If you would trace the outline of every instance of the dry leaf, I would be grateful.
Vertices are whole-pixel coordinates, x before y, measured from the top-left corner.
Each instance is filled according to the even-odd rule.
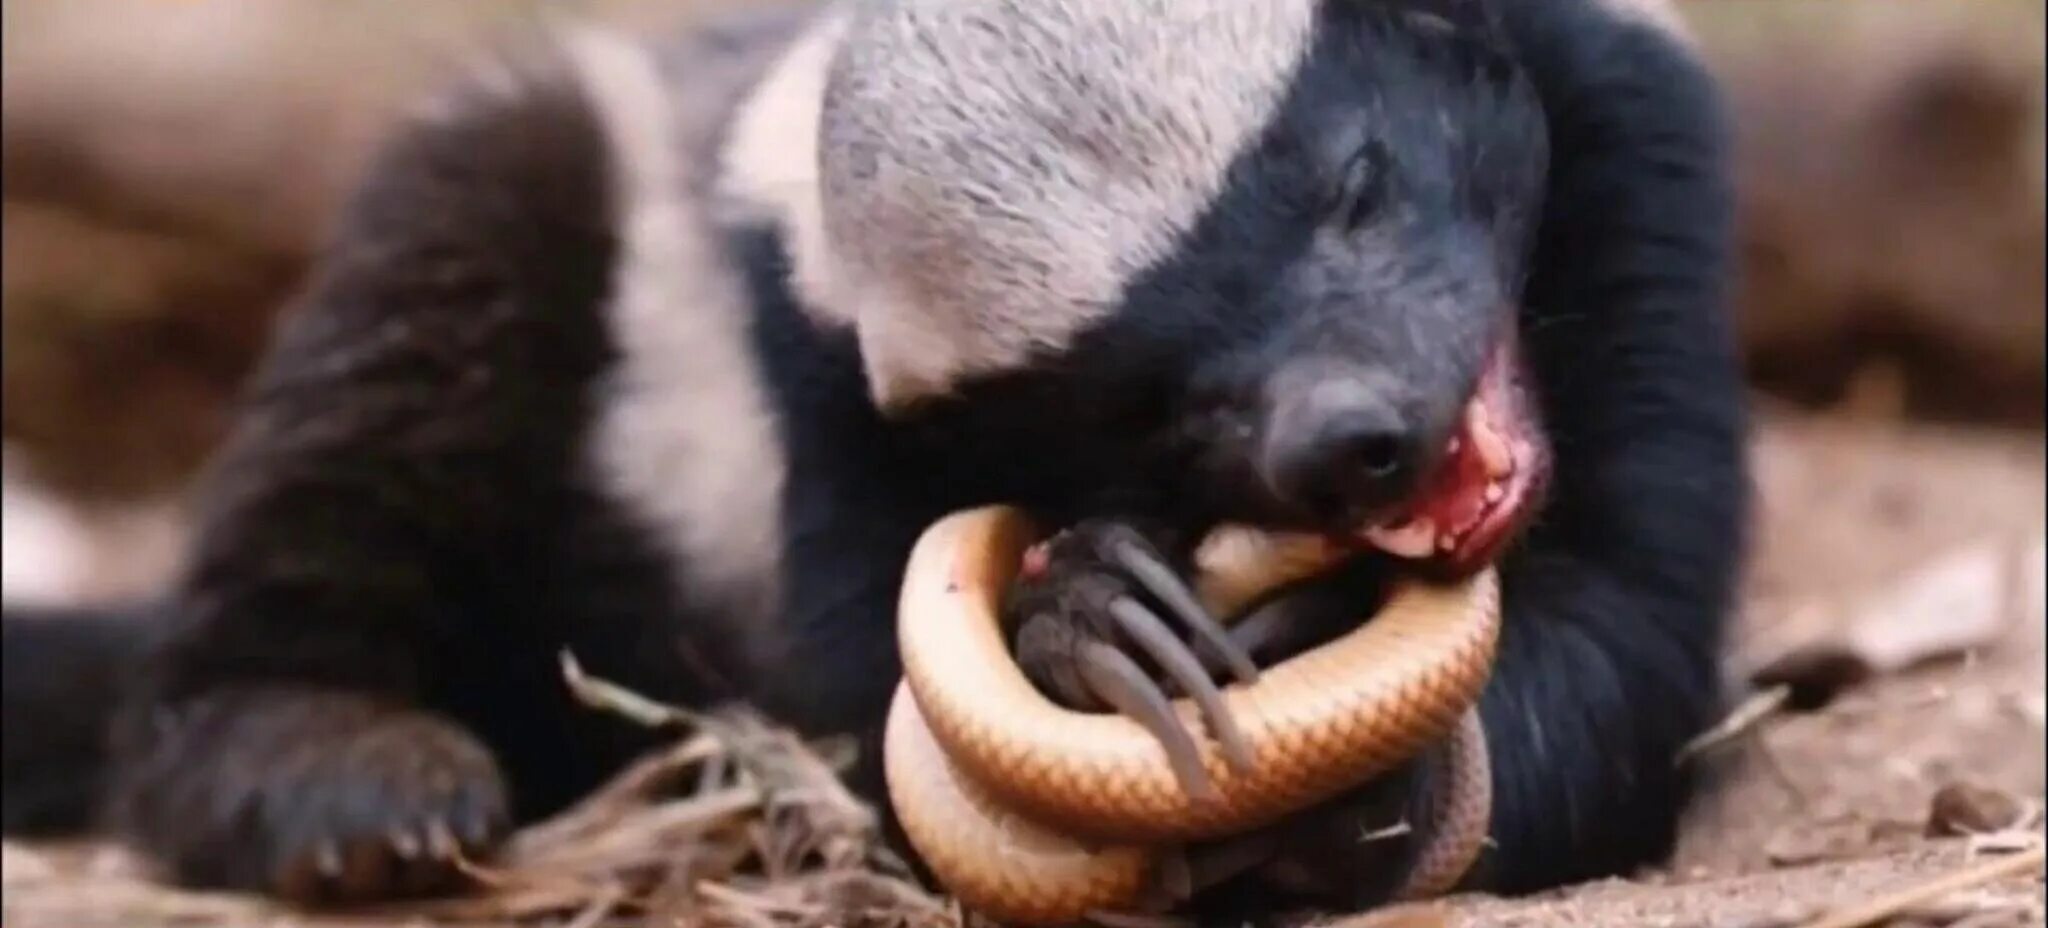
[[[1794,706],[1808,709],[1825,703],[1842,690],[1874,675],[1895,672],[1923,662],[1990,646],[2003,635],[2034,593],[2025,588],[2034,584],[2022,555],[2031,549],[1987,543],[1961,549],[1936,560],[1864,600],[1853,611],[1850,619],[1827,635],[1790,650],[1756,670],[1751,677],[1760,686],[1791,686]]]

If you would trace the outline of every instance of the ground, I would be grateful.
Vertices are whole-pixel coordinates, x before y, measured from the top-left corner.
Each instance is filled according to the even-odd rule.
[[[1820,418],[1767,410],[1756,444],[1760,537],[1740,634],[1728,662],[1734,679],[1776,665],[1803,698],[1858,653],[1878,666],[1817,709],[1758,696],[1745,723],[1692,757],[1721,781],[1695,813],[1669,868],[1522,900],[1458,899],[1428,908],[1346,919],[1347,928],[1618,925],[1717,928],[1878,925],[1975,927],[2044,925],[2040,855],[2044,790],[2044,684],[2043,609],[2044,453],[2039,433],[1952,429],[1841,415]],[[915,892],[867,852],[864,815],[838,794],[811,755],[770,732],[730,726],[714,737],[700,737],[569,819],[524,834],[495,896],[407,912],[316,922],[243,900],[168,892],[137,880],[124,857],[107,849],[7,847],[1,924],[134,928],[195,924],[282,927],[573,923],[585,925],[958,925],[953,907]],[[698,787],[683,798],[649,801],[647,786],[693,776]],[[1792,661],[1787,654],[1831,654],[1837,659]]]

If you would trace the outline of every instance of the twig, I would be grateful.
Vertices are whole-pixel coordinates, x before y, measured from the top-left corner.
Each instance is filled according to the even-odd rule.
[[[702,727],[702,716],[677,707],[654,701],[608,681],[588,675],[570,651],[564,649],[559,656],[563,677],[573,696],[590,707],[615,713],[645,727],[657,729],[675,725]]]
[[[600,892],[581,913],[562,928],[594,928],[617,908],[624,899],[625,893],[615,886]]]
[[[1404,819],[1388,826],[1376,829],[1364,831],[1359,838],[1360,843],[1367,843],[1392,839],[1410,834],[1413,830],[1411,824]]]
[[[777,899],[769,895],[743,891],[714,880],[705,880],[698,884],[697,889],[700,894],[716,902],[765,914],[817,919],[825,915],[826,909],[820,905],[799,900]]]
[[[641,758],[594,793],[564,812],[523,829],[510,844],[514,857],[530,856],[540,849],[558,846],[585,839],[592,834],[617,827],[622,820],[644,812],[664,782],[680,771],[711,756],[721,747],[713,738],[700,736],[678,744],[664,751]]]
[[[2009,857],[1995,859],[1976,864],[1872,900],[1862,905],[1827,915],[1806,924],[1801,928],[1862,928],[1912,907],[1948,894],[2026,871],[2042,864],[2048,848],[2038,844],[2028,850]]]
[[[1693,739],[1678,750],[1674,763],[1680,766],[1698,755],[1735,739],[1746,733],[1781,709],[1790,697],[1792,690],[1790,684],[1779,684],[1752,694],[1727,715],[1720,723]]]

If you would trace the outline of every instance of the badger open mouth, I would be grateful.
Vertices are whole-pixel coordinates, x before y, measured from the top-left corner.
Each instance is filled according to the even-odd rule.
[[[1548,447],[1540,431],[1526,385],[1518,346],[1512,335],[1496,344],[1436,470],[1424,482],[1420,491],[1396,517],[1360,532],[1359,541],[1402,558],[1431,564],[1460,573],[1479,568],[1495,559],[1529,514],[1545,488],[1550,464]]]

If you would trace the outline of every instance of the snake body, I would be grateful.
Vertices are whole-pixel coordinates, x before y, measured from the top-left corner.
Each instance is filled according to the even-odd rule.
[[[1444,889],[1464,871],[1484,835],[1486,796],[1472,781],[1486,781],[1484,750],[1469,713],[1489,673],[1498,635],[1498,588],[1490,569],[1448,586],[1404,581],[1373,620],[1341,638],[1265,670],[1257,683],[1225,689],[1225,701],[1250,743],[1255,764],[1247,774],[1232,769],[1214,743],[1204,743],[1201,757],[1218,793],[1205,801],[1183,791],[1155,737],[1129,718],[1068,710],[1043,697],[1012,661],[999,618],[1001,598],[1037,532],[1023,512],[999,505],[952,514],[928,528],[913,550],[900,604],[899,643],[905,674],[888,717],[884,754],[892,802],[908,838],[940,881],[966,905],[1007,924],[1058,924],[1129,906],[1142,894],[1159,846],[1233,835],[1266,825],[1365,782],[1451,735],[1453,796],[1437,814],[1442,838],[1425,845],[1403,894],[1424,895]],[[1321,557],[1269,550],[1258,556],[1220,556],[1198,586],[1211,607],[1222,613],[1272,582],[1328,562]],[[1184,699],[1174,705],[1185,725],[1200,726],[1200,716]]]

